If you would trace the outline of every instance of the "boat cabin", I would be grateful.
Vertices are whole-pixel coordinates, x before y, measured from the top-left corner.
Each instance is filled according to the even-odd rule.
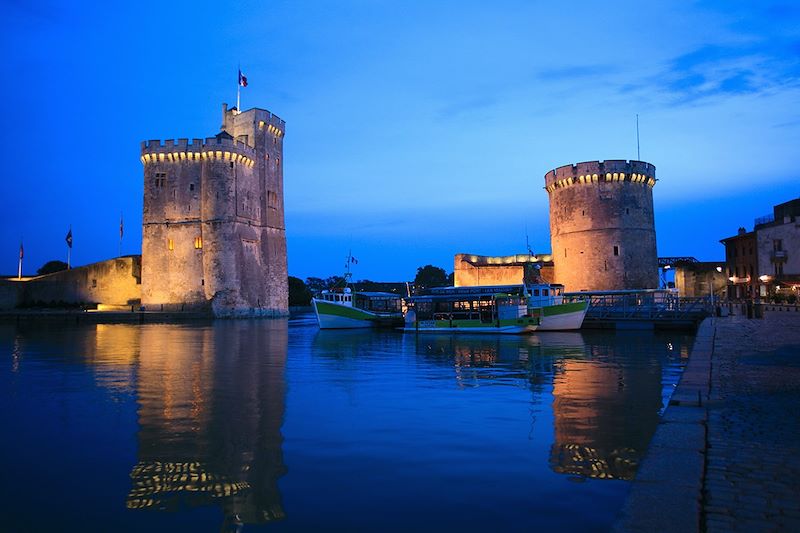
[[[408,309],[414,311],[416,321],[439,321],[443,320],[452,321],[468,320],[484,323],[492,323],[499,319],[516,318],[527,314],[524,294],[521,286],[488,286],[484,287],[451,287],[430,289],[428,294],[412,297],[407,300]]]
[[[530,284],[524,286],[524,291],[527,298],[528,307],[534,308],[555,305],[561,305],[563,301],[564,286],[559,284]]]
[[[402,313],[402,301],[401,297],[392,293],[374,292],[353,292],[349,287],[343,288],[331,289],[322,291],[318,299],[324,301],[338,304],[349,307],[353,307],[375,313]]]

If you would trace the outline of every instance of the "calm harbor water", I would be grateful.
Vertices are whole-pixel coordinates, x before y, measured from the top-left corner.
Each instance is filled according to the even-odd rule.
[[[692,337],[681,333],[599,332],[544,333],[534,336],[413,335],[387,331],[318,331],[311,315],[292,320],[222,321],[205,324],[109,325],[1,324],[0,413],[2,471],[0,531],[131,531],[482,530],[605,531],[613,524],[662,409],[684,366]]]

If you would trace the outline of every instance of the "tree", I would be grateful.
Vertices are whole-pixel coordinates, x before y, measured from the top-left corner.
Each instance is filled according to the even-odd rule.
[[[37,274],[41,275],[49,274],[69,269],[67,263],[57,260],[53,260],[46,263],[41,267],[37,270]]]
[[[418,268],[414,283],[417,289],[424,289],[434,287],[448,286],[450,283],[450,278],[444,269],[434,266],[429,264]]]
[[[345,286],[344,278],[340,276],[333,276],[326,278],[310,277],[306,279],[306,286],[315,294],[327,289],[337,287],[341,288]]]
[[[289,306],[306,306],[310,305],[312,295],[311,291],[303,280],[289,275],[288,280]]]

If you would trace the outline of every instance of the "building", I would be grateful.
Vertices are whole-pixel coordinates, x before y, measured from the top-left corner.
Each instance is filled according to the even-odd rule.
[[[727,295],[729,300],[754,299],[758,294],[758,261],[756,253],[756,237],[755,232],[747,232],[744,227],[739,227],[737,235],[720,241],[725,247],[726,267],[728,276]]]
[[[677,261],[672,268],[675,278],[675,287],[681,297],[707,297],[712,296],[716,299],[725,296],[727,283],[727,276],[724,262]]]
[[[152,140],[141,143],[141,158],[144,168],[144,188],[141,301],[146,310],[176,309],[207,309],[216,316],[280,316],[288,313],[287,267],[283,196],[283,155],[284,121],[266,110],[256,108],[242,112],[223,104],[221,133],[205,139]]]
[[[550,255],[540,255],[522,254],[507,256],[493,257],[470,254],[457,254],[454,259],[454,286],[507,285],[514,285],[533,282],[537,274],[546,282],[553,282],[553,263]]]
[[[796,297],[800,282],[800,197],[773,207],[773,214],[756,219],[752,233],[740,227],[738,235],[720,240],[726,249],[726,267],[729,281],[727,289],[729,299],[764,298],[773,298],[778,295],[792,295]]]
[[[654,165],[641,161],[607,160],[584,162],[557,168],[545,174],[545,190],[549,193],[550,207],[550,228],[555,281],[564,285],[567,291],[639,289],[656,289],[659,283],[652,190],[656,182]]]

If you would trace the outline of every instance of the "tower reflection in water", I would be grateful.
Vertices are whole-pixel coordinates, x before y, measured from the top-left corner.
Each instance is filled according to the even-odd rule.
[[[213,503],[223,508],[228,526],[277,520],[284,517],[277,481],[286,471],[283,461],[281,428],[285,407],[285,369],[287,349],[287,322],[283,320],[266,321],[218,321],[204,329],[167,325],[141,328],[139,363],[136,376],[139,407],[138,462],[131,470],[131,489],[127,499],[127,508],[169,510]]]
[[[478,386],[482,380],[527,379],[535,402],[539,404],[543,395],[551,394],[554,425],[554,441],[550,450],[549,465],[554,472],[587,478],[631,480],[635,475],[637,466],[657,426],[665,395],[677,382],[688,355],[690,336],[648,333],[566,332],[545,332],[532,336],[499,336],[495,337],[435,335],[417,335],[416,353],[454,366],[456,380],[462,386]]]

